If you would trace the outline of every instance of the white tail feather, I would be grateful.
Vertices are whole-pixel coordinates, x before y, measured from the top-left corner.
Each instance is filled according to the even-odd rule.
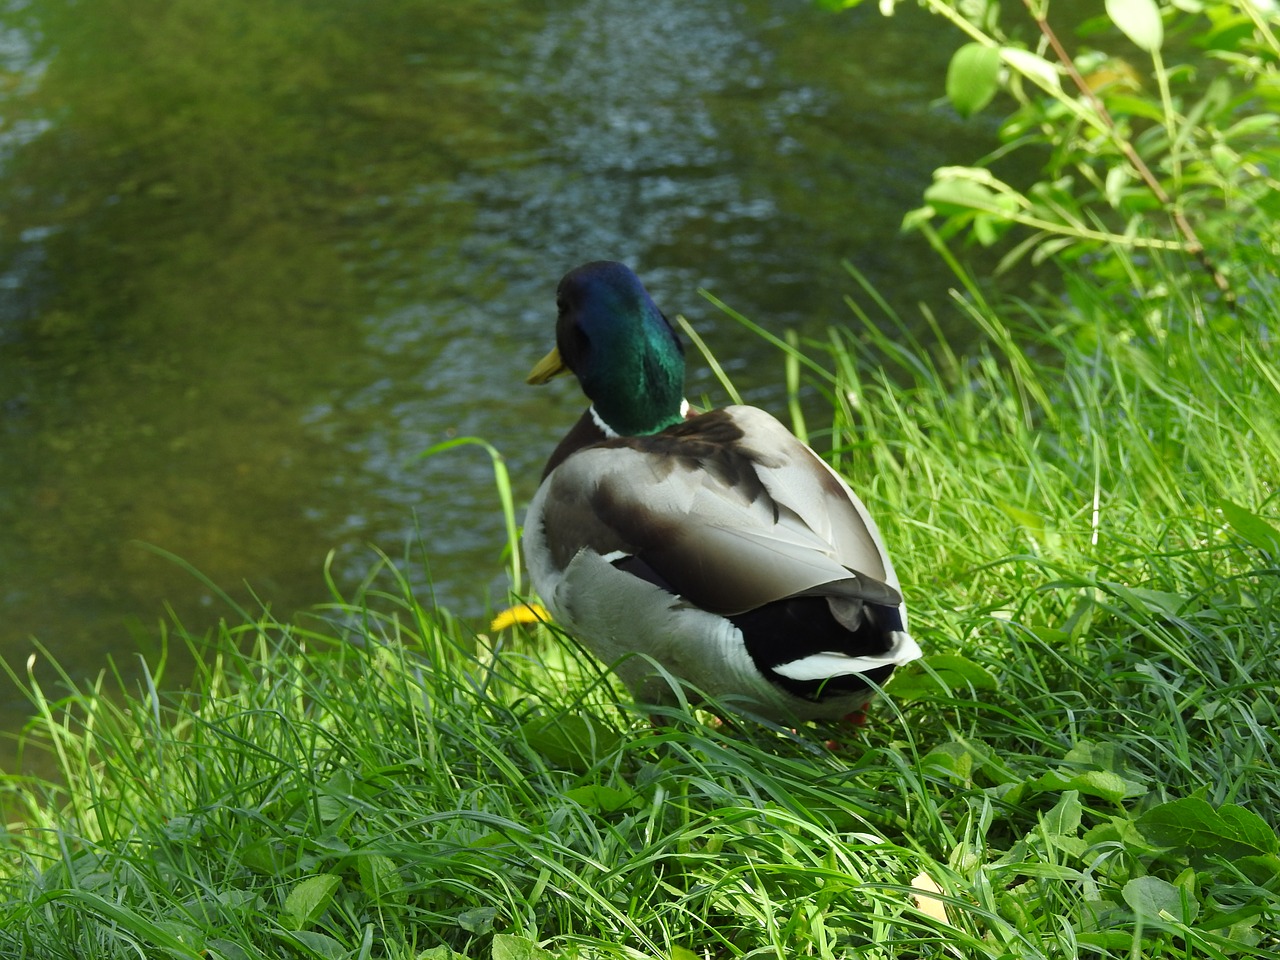
[[[773,672],[783,677],[798,681],[817,681],[839,676],[864,673],[890,665],[901,665],[921,657],[922,652],[915,640],[906,632],[895,631],[892,635],[894,643],[890,650],[883,654],[872,656],[855,657],[837,652],[823,652],[772,667]]]

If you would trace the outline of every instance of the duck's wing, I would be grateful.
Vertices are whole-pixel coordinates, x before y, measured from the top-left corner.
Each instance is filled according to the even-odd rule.
[[[842,597],[893,606],[901,603],[897,580],[872,520],[846,483],[772,416],[755,408],[738,406],[715,411],[650,437],[617,438],[572,454],[547,479],[540,510],[552,565],[562,570],[584,547],[668,588],[702,609],[725,615],[737,614],[783,598],[809,594]]]

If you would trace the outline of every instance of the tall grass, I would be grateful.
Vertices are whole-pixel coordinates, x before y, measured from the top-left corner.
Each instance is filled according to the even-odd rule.
[[[895,678],[866,728],[792,730],[677,709],[660,728],[622,698],[606,673],[551,627],[494,638],[419,604],[405,584],[335,600],[305,628],[246,618],[196,646],[201,670],[186,690],[168,690],[161,676],[128,691],[63,682],[56,694],[26,681],[36,712],[28,738],[57,759],[57,783],[7,777],[0,952],[11,957],[679,957],[1272,957],[1280,946],[1280,775],[1275,767],[1278,628],[1275,478],[1280,475],[1280,392],[1270,328],[1275,306],[1260,292],[1237,316],[1191,300],[1156,308],[1103,298],[1081,283],[1061,308],[957,302],[980,337],[962,352],[936,336],[925,343],[880,306],[816,343],[780,342],[809,435],[864,495],[893,548],[927,660]]]

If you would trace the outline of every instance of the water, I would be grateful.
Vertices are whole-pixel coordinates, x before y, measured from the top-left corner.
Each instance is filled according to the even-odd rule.
[[[849,316],[841,298],[855,288],[838,263],[853,260],[895,304],[943,301],[946,279],[921,243],[897,233],[935,165],[972,159],[990,146],[990,130],[961,122],[935,102],[956,36],[913,8],[887,21],[870,9],[832,17],[799,0],[529,2],[414,0],[128,0],[9,2],[0,39],[0,177],[0,654],[21,674],[38,641],[75,677],[93,675],[114,660],[128,677],[159,657],[158,626],[173,615],[197,631],[232,613],[212,588],[151,546],[179,556],[239,602],[285,614],[327,598],[326,557],[342,590],[356,585],[382,552],[403,558],[445,607],[476,620],[504,594],[502,525],[486,456],[471,447],[420,460],[419,452],[451,436],[482,435],[506,454],[521,500],[531,495],[542,461],[582,406],[571,382],[535,390],[523,386],[524,373],[552,342],[555,282],[586,259],[623,259],[637,268],[666,312],[687,314],[758,403],[778,400],[779,358],[740,334],[695,293],[703,286],[770,329],[820,330]],[[0,730],[18,727],[27,707],[7,682],[0,697]],[[701,368],[691,370],[690,395],[715,389]],[[41,653],[36,675],[52,682]]]

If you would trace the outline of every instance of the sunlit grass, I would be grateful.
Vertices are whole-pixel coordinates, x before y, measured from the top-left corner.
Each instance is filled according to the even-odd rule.
[[[338,598],[303,627],[243,616],[197,648],[200,671],[184,692],[155,677],[126,692],[115,683],[31,690],[31,749],[51,749],[61,775],[57,784],[9,777],[0,943],[4,956],[47,957],[545,957],[1271,957],[1280,946],[1277,726],[1280,393],[1268,302],[1246,303],[1238,317],[1191,301],[1156,308],[1104,300],[1079,286],[1068,309],[965,306],[980,341],[965,348],[918,339],[880,307],[819,343],[781,342],[809,435],[862,492],[892,546],[927,660],[896,677],[865,728],[791,730],[676,709],[655,727],[568,638],[527,618],[499,634],[422,606],[389,564],[358,596]]]

